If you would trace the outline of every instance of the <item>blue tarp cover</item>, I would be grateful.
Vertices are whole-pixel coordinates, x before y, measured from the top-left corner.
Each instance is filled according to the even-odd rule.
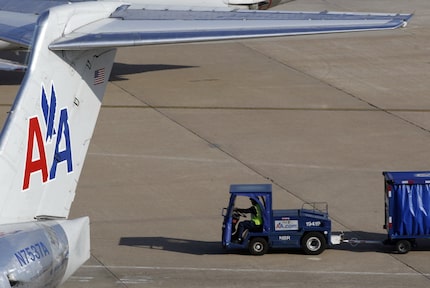
[[[405,181],[409,181],[410,183],[417,184],[426,184],[426,183],[430,184],[430,171],[405,171],[401,172],[383,172],[386,181],[390,181],[395,184],[404,184]]]
[[[391,190],[391,196],[389,199],[389,209],[393,224],[391,233],[394,235],[405,236],[421,236],[430,235],[430,183],[427,181],[430,180],[430,171],[423,171],[421,172],[384,172],[385,178]]]

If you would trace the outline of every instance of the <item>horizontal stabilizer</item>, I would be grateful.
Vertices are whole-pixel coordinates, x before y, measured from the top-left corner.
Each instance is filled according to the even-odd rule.
[[[402,27],[411,16],[410,14],[376,14],[325,12],[314,13],[310,12],[264,11],[201,11],[130,9],[123,5],[108,18],[93,22],[76,29],[56,40],[48,46],[52,50],[83,50],[100,47],[116,47],[142,45],[179,43],[264,37],[329,33],[391,29]]]

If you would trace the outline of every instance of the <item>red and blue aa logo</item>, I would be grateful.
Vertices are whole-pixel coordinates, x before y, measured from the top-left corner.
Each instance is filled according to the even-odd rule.
[[[65,107],[59,111],[59,116],[57,113],[57,100],[54,85],[52,83],[50,94],[49,101],[44,87],[42,85],[41,108],[44,117],[42,123],[46,128],[46,135],[42,138],[41,121],[38,116],[30,117],[28,125],[28,137],[25,166],[22,190],[27,190],[30,186],[30,176],[34,173],[38,172],[41,177],[42,183],[56,179],[57,167],[60,163],[64,163],[67,167],[67,173],[73,172],[72,155],[70,136],[70,131],[68,117],[68,111]],[[47,145],[55,145],[55,149],[53,155],[47,159],[46,150]],[[51,164],[48,170],[48,159]],[[56,117],[60,118],[56,122]]]

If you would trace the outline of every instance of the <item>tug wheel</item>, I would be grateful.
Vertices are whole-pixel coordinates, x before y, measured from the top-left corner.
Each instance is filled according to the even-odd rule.
[[[266,239],[259,237],[255,238],[253,238],[250,242],[248,248],[249,248],[249,252],[253,255],[264,255],[268,250],[268,244],[266,240]]]
[[[303,236],[301,243],[302,248],[305,254],[310,255],[318,255],[322,253],[325,250],[326,246],[326,242],[325,238],[321,233],[315,232],[310,232]]]

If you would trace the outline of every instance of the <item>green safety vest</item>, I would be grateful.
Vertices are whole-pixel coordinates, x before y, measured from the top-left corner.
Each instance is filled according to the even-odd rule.
[[[252,214],[251,219],[254,223],[254,224],[258,226],[262,225],[263,222],[261,213],[261,209],[259,205],[257,204],[253,206],[255,207],[257,213],[255,214],[257,215]]]

